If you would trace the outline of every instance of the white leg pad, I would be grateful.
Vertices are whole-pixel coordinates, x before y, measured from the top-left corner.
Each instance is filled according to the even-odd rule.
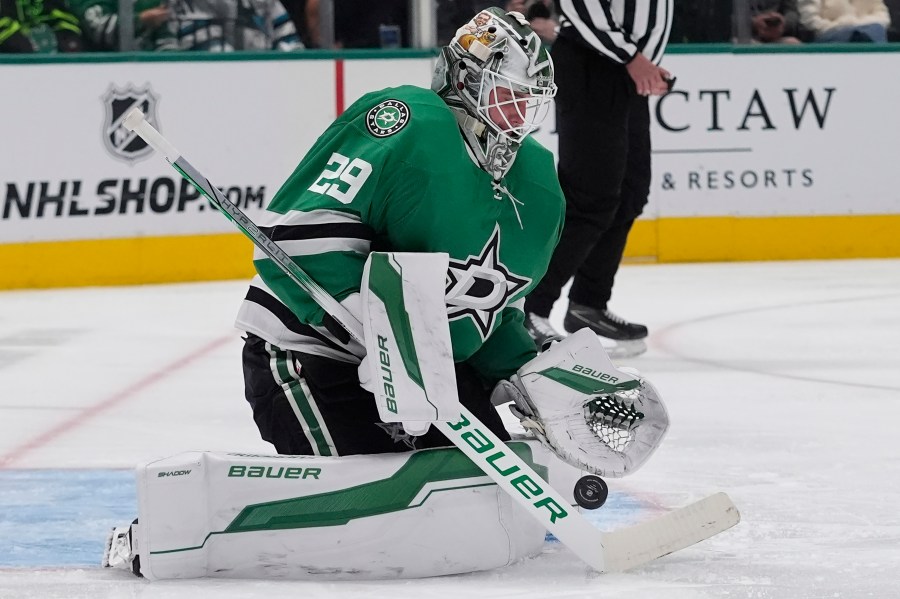
[[[462,573],[501,567],[541,552],[546,531],[457,450],[450,448],[399,454],[339,457],[265,456],[202,452],[185,453],[138,467],[139,526],[135,529],[134,551],[140,556],[140,572],[149,579],[212,577],[308,579],[367,579],[412,578]],[[517,442],[510,445],[527,461],[532,461],[532,443]],[[534,443],[535,456],[547,457]]]

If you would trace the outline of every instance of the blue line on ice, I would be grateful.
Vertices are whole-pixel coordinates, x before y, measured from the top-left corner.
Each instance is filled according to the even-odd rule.
[[[134,473],[130,470],[41,470],[0,470],[0,567],[65,567],[100,566],[105,538],[112,527],[130,523],[138,515]],[[630,494],[611,492],[606,504],[598,510],[583,512],[586,518],[602,529],[630,524],[641,510],[641,501]],[[548,532],[547,541],[557,543],[557,539]]]
[[[0,475],[0,567],[99,566],[107,533],[114,526],[130,523],[137,516],[137,506],[134,473],[130,470],[1,470]]]

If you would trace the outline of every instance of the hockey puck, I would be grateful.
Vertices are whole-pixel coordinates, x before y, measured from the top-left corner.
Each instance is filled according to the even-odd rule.
[[[576,503],[581,507],[591,510],[599,508],[606,502],[608,495],[608,487],[605,481],[599,477],[594,475],[586,475],[579,479],[575,484],[573,493]]]

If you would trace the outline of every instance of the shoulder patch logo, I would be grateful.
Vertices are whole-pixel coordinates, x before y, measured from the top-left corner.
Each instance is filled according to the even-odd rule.
[[[401,101],[397,100],[387,100],[380,103],[368,111],[366,118],[366,123],[368,131],[374,136],[378,138],[383,138],[395,134],[405,127],[409,120],[410,116],[410,111],[408,105]]]

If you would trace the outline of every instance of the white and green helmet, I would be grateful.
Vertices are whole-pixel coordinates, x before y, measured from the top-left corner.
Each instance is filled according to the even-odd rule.
[[[522,14],[492,7],[479,12],[469,23],[458,29],[450,44],[443,48],[435,69],[432,87],[456,113],[464,135],[481,167],[499,181],[511,167],[520,144],[528,134],[534,131],[545,117],[556,91],[552,59]]]

